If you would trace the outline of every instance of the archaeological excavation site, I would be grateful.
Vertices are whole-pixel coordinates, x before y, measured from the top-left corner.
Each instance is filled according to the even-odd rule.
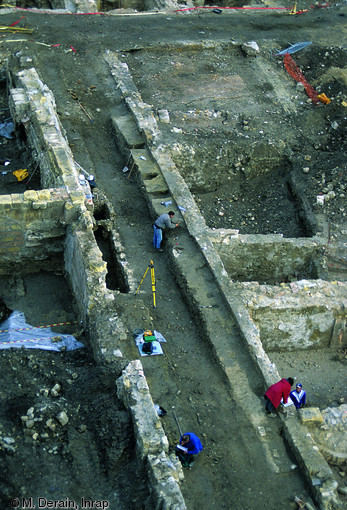
[[[107,508],[113,510],[296,510],[341,510],[347,506],[347,351],[346,315],[347,237],[346,116],[347,94],[345,2],[224,1],[220,3],[167,0],[72,1],[11,0],[0,2],[0,473],[0,508]],[[306,406],[280,405],[275,413],[266,414],[264,394],[271,385],[290,377],[306,391]],[[181,435],[190,432],[199,436],[203,449],[188,468],[176,454]],[[164,231],[160,250],[153,246],[154,222],[171,210],[175,227]],[[154,341],[145,350],[147,333]]]

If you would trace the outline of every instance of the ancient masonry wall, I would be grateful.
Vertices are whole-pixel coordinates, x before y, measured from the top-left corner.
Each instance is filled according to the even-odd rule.
[[[139,131],[147,140],[147,154],[152,162],[152,171],[150,171],[147,157],[143,165],[139,150],[132,150],[132,145],[128,144],[142,185],[145,189],[150,209],[155,215],[162,211],[161,201],[170,200],[189,211],[189,215],[183,216],[188,231],[199,247],[220,288],[229,306],[251,355],[263,376],[266,386],[274,383],[279,377],[276,367],[271,363],[263,347],[258,329],[245,305],[240,299],[236,288],[233,284],[213,243],[213,236],[207,227],[188,188],[171,159],[162,149],[160,137],[160,131],[149,105],[144,103],[134,84],[126,64],[119,61],[116,55],[109,52],[105,58],[109,65],[112,74],[121,90],[126,103]],[[285,436],[301,466],[317,502],[322,509],[330,509],[336,498],[337,483],[330,468],[325,461],[318,448],[304,426],[300,426],[297,416],[293,414],[284,423]],[[174,256],[171,263],[180,272],[179,264]],[[156,184],[153,188],[153,176],[155,176]],[[318,473],[320,478],[314,478]],[[214,339],[210,338],[212,345]]]
[[[311,321],[307,316],[308,311],[314,310],[317,304],[313,292],[299,293],[292,286],[290,299],[284,299],[275,307],[280,313],[271,313],[271,327],[265,328],[266,322],[269,318],[269,311],[266,306],[253,304],[252,310],[240,302],[233,279],[244,281],[289,280],[296,276],[298,280],[303,279],[323,278],[325,273],[322,252],[328,241],[324,222],[316,220],[320,231],[312,238],[286,239],[281,235],[240,235],[237,230],[208,229],[188,188],[171,159],[163,149],[160,130],[149,104],[144,103],[132,79],[126,64],[118,60],[114,54],[108,52],[105,57],[110,66],[111,72],[119,84],[125,101],[141,136],[147,141],[147,148],[136,149],[134,143],[134,134],[124,126],[113,120],[116,137],[126,139],[132,157],[132,161],[140,178],[150,210],[155,216],[162,213],[161,201],[172,200],[190,212],[183,217],[188,230],[199,246],[211,270],[215,275],[236,319],[244,329],[246,341],[256,362],[262,364],[262,372],[268,385],[274,379],[271,367],[260,339],[258,327],[262,338],[269,333],[269,349],[273,347],[275,339],[288,350],[298,348],[297,330],[292,328],[292,323],[298,320],[305,325],[305,341],[300,348],[309,348],[328,345],[336,336],[336,329],[341,330],[336,324],[341,325],[346,303],[346,284],[340,283],[325,282],[325,292],[333,298],[327,300],[327,310],[323,312],[316,311]],[[305,286],[319,288],[319,280],[311,280]],[[260,293],[255,291],[251,301],[255,304]],[[347,342],[346,333],[340,345]]]
[[[87,207],[85,195],[78,182],[78,172],[75,166],[57,116],[51,94],[39,79],[35,70],[20,71],[13,79],[13,84],[21,86],[19,91],[11,90],[13,114],[17,124],[23,125],[29,141],[36,148],[38,161],[42,170],[42,181],[54,184],[50,188],[23,196],[1,197],[0,204],[5,204],[2,210],[10,221],[2,221],[0,225],[17,222],[24,226],[21,247],[9,260],[3,259],[4,265],[19,261],[31,255],[25,242],[32,240],[27,234],[34,223],[41,245],[35,247],[37,256],[48,253],[47,238],[54,229],[49,223],[54,218],[60,254],[64,243],[65,268],[78,304],[81,318],[88,330],[97,362],[112,362],[115,356],[123,356],[119,346],[127,340],[127,334],[116,309],[123,296],[107,290],[105,283],[106,267],[93,235],[94,220]],[[200,248],[222,291],[239,326],[250,353],[263,374],[265,383],[270,384],[278,378],[277,370],[270,362],[261,342],[259,332],[247,309],[234,290],[221,259],[215,249],[210,234],[184,181],[172,162],[163,154],[159,143],[159,129],[148,105],[144,105],[132,82],[126,67],[111,56],[112,74],[120,73],[122,88],[127,104],[140,131],[146,137],[157,176],[154,186],[152,175],[145,184],[151,182],[147,198],[153,211],[159,210],[160,199],[155,197],[158,189],[163,188],[168,196],[191,211],[185,219],[188,230]],[[153,403],[146,393],[145,380],[140,367],[135,366],[134,372],[130,368],[132,382],[128,381],[125,385],[137,397],[138,407],[129,406],[133,419],[139,455],[147,459],[153,498],[157,501],[167,501],[161,507],[184,508],[179,502],[171,505],[171,501],[180,501],[181,495],[177,484],[180,478],[173,461],[167,458],[164,442],[160,441],[160,451],[154,451],[147,445],[146,432],[142,426],[143,412],[150,417],[155,413]],[[319,485],[310,484],[322,508],[328,508],[335,493],[336,485],[330,469],[303,428],[302,434],[298,434],[297,418],[292,418],[285,423],[285,433],[310,481],[317,470],[324,475]],[[41,222],[35,223],[37,217],[47,220],[46,230],[41,234]],[[40,151],[40,142],[47,150],[47,155]]]
[[[312,279],[316,278],[322,270],[321,253],[325,241],[319,235],[312,238],[300,238],[296,239],[284,238],[282,234],[257,235],[241,235],[236,231],[218,229],[210,231],[210,238],[223,263],[226,270],[231,279],[239,281],[280,282],[290,279],[298,280],[302,278]]]
[[[266,352],[279,351],[283,352],[288,351],[330,347],[342,349],[347,345],[346,322],[345,310],[347,305],[346,292],[346,286],[342,281],[328,282],[322,280],[302,280],[277,286],[260,285],[255,282],[245,282],[234,285],[240,289],[244,303],[252,319],[259,329],[261,340]]]
[[[123,355],[119,347],[129,338],[117,310],[117,300],[122,301],[122,294],[107,290],[105,280],[107,268],[96,242],[93,232],[95,221],[90,211],[91,207],[78,181],[79,168],[77,169],[55,110],[55,103],[52,93],[41,81],[34,68],[11,75],[11,112],[17,128],[23,126],[29,143],[36,151],[36,159],[40,166],[42,183],[58,187],[36,191],[28,191],[21,195],[0,196],[0,274],[8,274],[12,265],[29,261],[28,272],[32,272],[33,260],[38,260],[38,268],[44,259],[52,258],[52,253],[58,252],[60,259],[64,258],[64,267],[75,298],[81,322],[86,326],[96,361],[100,363],[110,363]],[[151,508],[176,508],[181,510],[186,508],[179,486],[183,473],[179,461],[174,457],[168,457],[168,442],[156,412],[140,362],[136,361],[130,364],[117,384],[119,393],[132,416],[139,460],[147,464],[148,472],[148,481],[152,498]],[[134,286],[133,275],[127,266],[118,236],[114,234],[111,239],[120,256],[120,266],[131,290]],[[140,300],[136,301],[142,315],[146,315]],[[103,220],[107,229],[111,220]]]
[[[11,271],[11,267],[18,263],[27,264],[33,273],[44,260],[47,266],[58,260],[62,261],[64,246],[65,229],[64,225],[69,215],[66,211],[65,205],[68,200],[68,195],[64,189],[48,189],[39,191],[27,191],[23,194],[5,195],[0,196],[0,275],[6,275]]]

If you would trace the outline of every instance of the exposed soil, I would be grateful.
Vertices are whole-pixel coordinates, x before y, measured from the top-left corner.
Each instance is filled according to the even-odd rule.
[[[168,48],[137,49],[125,52],[120,56],[128,65],[145,101],[153,105],[154,111],[169,110],[170,124],[159,123],[165,135],[167,149],[180,169],[195,196],[208,226],[215,228],[237,228],[243,234],[281,233],[286,237],[305,237],[315,234],[302,217],[296,194],[301,191],[307,198],[312,211],[324,213],[333,230],[346,224],[346,195],[347,177],[344,156],[345,108],[346,84],[339,70],[346,58],[342,47],[332,45],[328,47],[315,43],[292,55],[294,60],[310,84],[316,87],[317,94],[323,92],[333,101],[328,105],[313,105],[303,89],[298,89],[295,80],[286,73],[282,57],[276,56],[276,52],[286,38],[283,34],[281,39],[260,40],[261,34],[253,33],[254,40],[259,42],[261,64],[256,65],[253,58],[247,55],[235,44],[225,44],[212,49],[194,46],[174,52]],[[282,85],[290,96],[290,107],[280,100]],[[324,207],[317,204],[317,195],[325,195]],[[203,41],[209,27],[199,32]],[[263,16],[264,29],[268,25]]]
[[[141,480],[141,472],[132,454],[134,440],[130,418],[116,397],[115,380],[119,374],[104,367],[96,366],[87,347],[73,351],[63,352],[46,352],[39,349],[26,349],[23,342],[22,347],[1,351],[1,413],[0,436],[1,453],[0,457],[1,469],[0,495],[2,508],[11,508],[10,502],[12,498],[44,497],[50,500],[63,500],[67,497],[79,503],[81,498],[110,501],[110,508],[137,508],[136,501],[144,502],[148,496],[145,485]],[[2,294],[8,306],[25,313],[26,322],[33,326],[45,326],[58,323],[74,323],[75,319],[72,300],[63,277],[41,273],[22,279],[17,276],[9,282],[1,280]],[[51,327],[54,332],[72,334],[87,346],[86,338],[78,324]],[[64,411],[68,417],[68,423],[63,425],[56,416]],[[52,390],[57,384],[61,387],[55,395]],[[25,418],[34,420],[29,428]]]
[[[265,47],[270,66],[281,67],[271,59],[270,50],[283,49],[290,42],[315,39],[320,49],[307,49],[293,56],[310,82],[319,79],[318,66],[325,62],[325,53],[335,56],[331,64],[340,68],[343,8],[337,5],[329,9],[314,10],[300,17],[271,14],[245,13],[204,14],[139,16],[78,16],[13,12],[1,15],[1,24],[8,25],[25,16],[20,23],[36,29],[30,36],[7,36],[0,46],[3,59],[16,54],[20,58],[29,58],[55,96],[58,112],[77,162],[86,167],[92,160],[98,185],[113,204],[117,214],[117,225],[127,251],[130,266],[140,281],[153,254],[151,248],[152,222],[139,189],[120,172],[126,163],[119,154],[112,136],[110,117],[120,107],[120,99],[103,58],[105,50],[119,51],[130,66],[145,101],[153,105],[154,111],[168,107],[168,93],[173,99],[171,113],[176,128],[185,129],[187,145],[197,136],[204,146],[211,135],[212,118],[218,144],[213,137],[207,151],[216,155],[228,129],[228,140],[240,139],[236,152],[247,145],[242,133],[257,139],[259,133],[256,108],[245,101],[246,115],[238,111],[234,120],[233,105],[216,102],[186,106],[183,113],[194,117],[194,122],[177,122],[183,110],[177,106],[170,68],[172,61],[188,65],[182,53],[155,55],[141,51],[127,51],[177,41],[225,40],[256,41]],[[76,325],[63,330],[74,332],[86,345],[85,349],[69,353],[54,353],[12,349],[1,352],[1,437],[12,437],[14,450],[2,447],[0,458],[2,472],[0,495],[3,506],[11,497],[88,498],[109,500],[111,509],[144,508],[148,495],[133,454],[134,441],[129,417],[116,398],[114,382],[122,367],[110,369],[95,366],[88,348],[88,337]],[[141,358],[154,400],[169,411],[174,407],[183,429],[193,429],[202,439],[205,451],[192,471],[187,472],[182,489],[189,509],[233,508],[241,510],[290,508],[295,494],[309,500],[310,495],[299,472],[291,467],[292,458],[285,456],[278,421],[273,419],[265,426],[269,444],[280,452],[279,474],[268,470],[259,438],[235,401],[183,301],[165,258],[155,255],[158,306],[152,313],[154,327],[166,337],[165,356]],[[281,232],[287,236],[307,235],[305,227],[296,219],[288,182],[290,170],[299,174],[312,208],[316,207],[316,196],[325,188],[336,193],[324,208],[334,233],[339,233],[344,222],[346,176],[342,163],[342,124],[345,84],[337,78],[324,87],[324,92],[335,99],[330,105],[313,108],[302,91],[295,100],[295,106],[303,105],[294,119],[277,111],[273,96],[268,98],[272,137],[275,141],[281,128],[274,120],[284,116],[284,134],[291,133],[287,148],[278,159],[286,165],[275,165],[263,183],[239,179],[234,175],[247,161],[234,159],[235,151],[230,141],[230,156],[220,163],[226,171],[218,173],[218,164],[212,168],[210,182],[199,182],[192,177],[190,184],[209,226],[239,228],[242,233]],[[22,285],[5,279],[0,291],[8,307],[23,310],[29,323],[41,325],[74,320],[73,304],[61,277],[35,275]],[[312,403],[325,406],[334,405],[343,395],[343,382],[336,383],[336,371],[344,368],[337,353],[318,353],[315,370],[305,370],[306,352],[287,358],[287,365],[278,358],[281,376],[299,375]],[[210,51],[193,63],[186,84],[202,81],[201,90],[211,85],[206,71],[217,74],[216,67],[230,65],[230,60]],[[34,415],[44,420],[35,423],[33,429],[49,436],[36,440],[25,433],[21,417],[33,406]],[[22,168],[26,160],[17,160],[13,142],[1,139],[2,157],[13,160]],[[47,430],[46,420],[65,409],[70,423],[64,427],[57,423],[55,431]],[[170,411],[163,421],[171,446],[177,441],[178,430]],[[245,361],[245,369],[255,388],[255,397],[261,400],[264,388],[257,386],[254,368]],[[62,386],[61,395],[54,399],[39,392],[57,383]],[[244,56],[238,55],[234,65],[245,81],[251,70],[240,71]],[[94,122],[88,118],[70,94],[74,90]],[[217,117],[195,119],[197,110],[217,113]],[[149,290],[140,296],[151,309],[151,294]],[[229,178],[238,187],[228,193],[224,186]],[[171,133],[168,145],[178,142],[177,135]],[[186,103],[205,94],[190,96],[187,92]],[[155,94],[163,94],[161,87],[167,91],[160,103]],[[58,47],[48,47],[35,43],[62,44]],[[325,134],[316,142],[318,127]],[[332,390],[321,397],[320,393],[325,387]],[[182,172],[187,180],[188,168],[183,165]],[[162,124],[166,137],[171,131]],[[1,110],[1,120],[9,113]],[[27,42],[8,42],[20,38]],[[206,66],[198,72],[197,64]],[[307,174],[301,169],[310,166]]]

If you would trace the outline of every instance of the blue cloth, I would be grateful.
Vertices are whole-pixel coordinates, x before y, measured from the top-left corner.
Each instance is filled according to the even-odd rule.
[[[303,390],[299,391],[301,392],[299,393],[295,390],[290,393],[290,397],[294,404],[297,409],[298,409],[306,403],[306,392]]]
[[[200,439],[195,434],[191,432],[187,432],[182,435],[180,439],[180,443],[181,443],[183,436],[189,435],[190,439],[188,443],[184,445],[188,448],[187,454],[190,455],[194,455],[199,454],[199,452],[203,450],[203,448]]]
[[[310,41],[304,41],[306,42],[302,42],[296,43],[285,49],[275,54],[278,55],[284,55],[287,53],[292,54],[290,53],[294,53],[313,43]]]
[[[159,249],[160,249],[162,240],[162,229],[159,228],[155,225],[153,225],[154,231],[153,242],[154,248]]]

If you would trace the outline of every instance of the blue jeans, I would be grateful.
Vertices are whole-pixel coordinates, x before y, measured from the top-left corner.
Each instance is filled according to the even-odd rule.
[[[161,229],[155,226],[157,225],[153,225],[154,231],[153,242],[154,248],[159,249],[160,249],[162,240],[162,229]]]

